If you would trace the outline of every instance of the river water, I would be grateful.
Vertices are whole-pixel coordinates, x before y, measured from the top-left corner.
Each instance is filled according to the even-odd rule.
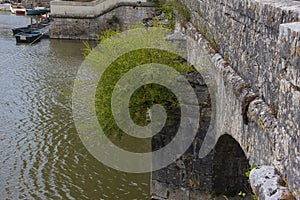
[[[44,39],[40,42],[31,46],[17,45],[10,29],[20,26],[29,24],[30,19],[23,16],[17,16],[6,13],[0,12],[0,199],[126,199],[149,199],[149,174],[132,174],[120,173],[105,166],[91,156],[82,144],[76,131],[72,116],[72,85],[79,67],[84,59],[82,53],[83,45],[81,41],[56,40]]]

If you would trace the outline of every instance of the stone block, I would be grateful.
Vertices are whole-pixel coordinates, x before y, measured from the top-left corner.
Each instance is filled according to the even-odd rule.
[[[251,186],[254,192],[258,198],[258,200],[262,199],[263,200],[293,200],[294,198],[288,189],[284,184],[285,184],[276,169],[272,166],[261,166],[251,170],[250,175],[250,180]]]

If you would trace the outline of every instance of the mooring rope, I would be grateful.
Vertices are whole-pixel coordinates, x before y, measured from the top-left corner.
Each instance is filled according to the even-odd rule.
[[[14,57],[17,56],[22,52],[28,48],[28,46],[31,46],[32,45],[44,36],[47,31],[45,31],[40,33],[42,34],[35,39],[35,40],[30,43],[26,44],[24,47],[19,50],[14,54],[13,54],[9,56],[5,58],[7,59],[2,60],[1,64],[2,63],[6,63],[4,62],[8,61]]]

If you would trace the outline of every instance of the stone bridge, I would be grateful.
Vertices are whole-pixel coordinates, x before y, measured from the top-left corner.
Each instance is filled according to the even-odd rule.
[[[228,134],[239,144],[251,164],[266,165],[273,166],[282,177],[281,186],[287,186],[296,199],[300,199],[300,114],[300,73],[300,2],[294,1],[270,0],[187,0],[182,3],[189,8],[191,17],[185,28],[184,32],[193,38],[205,48],[204,36],[217,53],[201,50],[189,45],[191,63],[196,63],[197,59],[207,59],[210,64],[211,68],[215,68],[215,75],[214,79],[218,87],[211,94],[215,99],[216,104],[215,125],[219,135]],[[263,199],[275,198],[280,192],[285,193],[283,187],[276,191],[270,183],[262,184],[257,177],[251,182],[256,191],[257,195]],[[268,186],[269,194],[260,192]],[[210,55],[205,58],[201,58],[201,55]],[[227,141],[221,137],[219,141]],[[286,195],[283,199],[289,199]]]
[[[300,2],[288,0],[180,0],[183,6],[188,7],[190,18],[185,23],[177,26],[176,30],[193,38],[188,44],[188,61],[201,71],[202,77],[196,78],[198,82],[196,88],[201,96],[209,97],[203,108],[204,115],[210,119],[199,122],[205,128],[199,132],[197,141],[191,147],[188,152],[173,164],[164,169],[154,172],[152,176],[152,190],[154,199],[190,199],[197,199],[198,192],[214,191],[218,193],[235,192],[247,188],[247,179],[244,175],[250,165],[256,164],[263,167],[252,171],[250,176],[251,186],[259,199],[295,199],[300,200]],[[122,1],[107,1],[97,0],[92,2],[84,3],[56,1],[51,3],[53,22],[51,26],[51,34],[52,38],[94,39],[104,23],[115,15],[121,20],[124,27],[143,19],[152,17],[153,9],[147,2]],[[207,142],[201,134],[211,128],[219,139],[215,141],[216,145],[212,150],[208,148],[209,154],[203,157],[207,152],[199,151],[201,144],[204,148]],[[108,6],[104,2],[111,2]],[[212,126],[208,127],[209,120]]]

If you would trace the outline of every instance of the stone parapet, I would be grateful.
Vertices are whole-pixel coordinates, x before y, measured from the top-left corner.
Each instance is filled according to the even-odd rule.
[[[50,38],[69,39],[95,40],[97,37],[96,35],[102,33],[100,32],[108,28],[115,28],[118,24],[122,30],[130,26],[142,22],[144,18],[149,18],[153,16],[154,8],[148,4],[139,4],[127,2],[127,3],[114,4],[112,7],[106,7],[106,10],[102,10],[101,12],[97,13],[93,11],[93,14],[85,15],[79,14],[75,12],[62,14],[59,12],[53,12],[51,6],[52,17],[52,21],[50,27]]]
[[[145,5],[147,1],[145,0],[138,1],[136,0],[97,0],[89,2],[65,1],[52,1],[51,4],[51,15],[56,16],[71,16],[92,17],[96,17],[103,14],[108,12],[108,10],[112,10],[113,8],[118,7],[122,5],[129,5],[134,6],[143,4],[144,5]]]

